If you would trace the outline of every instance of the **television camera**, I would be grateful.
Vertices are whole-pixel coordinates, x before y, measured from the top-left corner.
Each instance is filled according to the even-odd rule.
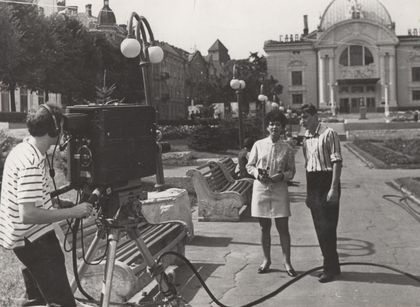
[[[100,306],[109,306],[113,271],[118,240],[121,231],[125,231],[129,238],[135,242],[149,268],[150,273],[155,277],[166,300],[168,306],[184,306],[177,294],[175,288],[170,284],[161,264],[156,262],[141,237],[137,227],[144,218],[141,212],[141,206],[145,194],[140,185],[139,179],[156,174],[157,169],[156,165],[157,157],[161,152],[169,151],[169,144],[158,143],[157,138],[159,134],[156,128],[156,111],[152,106],[142,105],[79,105],[67,107],[64,117],[64,123],[63,128],[66,142],[59,146],[61,150],[67,149],[67,178],[70,184],[68,186],[51,193],[52,198],[72,189],[82,191],[81,200],[93,203],[98,212],[98,231],[89,249],[86,262],[90,262],[96,253],[95,249],[99,240],[105,239],[102,234],[106,233],[108,245],[106,259],[105,280],[101,295]],[[88,264],[83,262],[75,271],[76,283],[81,289],[79,275],[83,275]],[[74,243],[80,223],[76,220],[73,230]],[[73,257],[75,257],[75,246],[73,246]],[[93,299],[82,291],[88,298]]]
[[[156,122],[156,113],[154,107],[141,105],[80,105],[68,107],[64,116],[64,130],[67,136],[68,149],[67,154],[69,172],[67,178],[73,188],[80,188],[86,185],[104,187],[110,186],[115,187],[126,185],[131,180],[156,174],[156,156],[158,152]]]

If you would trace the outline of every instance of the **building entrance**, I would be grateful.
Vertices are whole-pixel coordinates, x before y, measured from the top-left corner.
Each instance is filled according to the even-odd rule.
[[[339,86],[338,90],[339,112],[342,113],[360,113],[360,104],[366,106],[367,112],[376,112],[376,100],[377,93],[376,84],[343,84]]]

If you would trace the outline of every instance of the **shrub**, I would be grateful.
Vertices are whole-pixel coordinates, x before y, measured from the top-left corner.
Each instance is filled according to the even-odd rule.
[[[223,151],[229,149],[238,149],[239,145],[239,140],[238,121],[229,120],[225,120],[216,125],[202,125],[192,130],[189,145],[190,148],[199,151],[208,151],[212,152]],[[262,124],[260,120],[255,118],[243,120],[243,133],[242,137],[245,139],[250,137],[256,140],[262,138],[265,134],[262,133]]]
[[[1,155],[0,160],[1,168],[3,168],[3,165],[6,158],[8,154],[13,147],[20,142],[21,142],[21,139],[20,139],[13,137],[7,135],[4,130],[0,130],[0,145]]]
[[[204,151],[215,152],[220,150],[223,148],[221,140],[222,135],[220,135],[220,130],[215,126],[205,125],[201,125],[194,129],[194,131],[189,141],[189,147],[198,151]]]
[[[158,128],[162,133],[163,138],[164,140],[183,139],[189,137],[194,129],[193,126],[184,125],[176,126],[170,125],[167,125],[163,126],[159,126],[159,128]]]

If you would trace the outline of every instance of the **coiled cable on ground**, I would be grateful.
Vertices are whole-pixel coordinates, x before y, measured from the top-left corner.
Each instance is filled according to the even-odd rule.
[[[304,272],[289,281],[285,283],[275,290],[268,294],[258,299],[244,305],[238,306],[239,307],[247,307],[254,306],[263,302],[270,298],[275,296],[299,280],[308,275],[316,271],[323,269],[323,266],[318,266]],[[223,304],[215,297],[191,262],[184,256],[176,252],[170,251],[166,251],[156,260],[160,263],[161,259],[167,255],[172,255],[177,257],[181,259],[193,272],[207,293],[210,297],[218,306],[225,307],[230,307]],[[354,265],[371,266],[383,268],[396,272],[405,276],[411,279],[420,283],[420,278],[408,273],[390,266],[375,263],[361,262],[345,262],[340,264],[340,266]]]

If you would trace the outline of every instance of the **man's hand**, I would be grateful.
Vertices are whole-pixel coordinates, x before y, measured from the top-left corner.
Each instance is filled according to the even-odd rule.
[[[338,203],[339,199],[339,196],[338,189],[332,188],[331,187],[327,195],[327,199],[326,199],[328,203],[334,204]]]
[[[85,218],[90,216],[92,212],[93,208],[93,205],[87,202],[83,202],[71,208],[73,214],[75,218]]]

